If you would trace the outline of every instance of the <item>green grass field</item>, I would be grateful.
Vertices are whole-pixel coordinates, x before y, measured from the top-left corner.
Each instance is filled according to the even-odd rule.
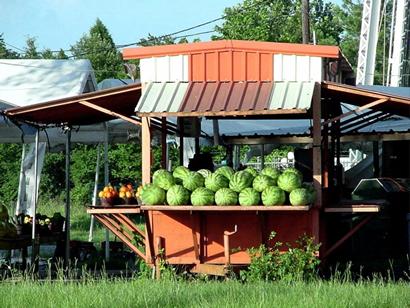
[[[74,282],[69,282],[58,279],[52,280],[35,281],[30,279],[24,279],[18,276],[0,281],[0,307],[145,307],[361,307],[410,307],[410,284],[406,282],[385,282],[379,278],[372,281],[363,281],[353,282],[349,276],[326,280],[317,279],[311,282],[298,282],[292,283],[276,282],[242,283],[238,280],[224,280],[219,281],[199,279],[191,280],[173,280],[165,279],[158,281],[139,277],[131,279],[109,279],[105,277],[98,279],[88,278]],[[71,234],[73,240],[88,240],[88,233],[90,222],[90,218],[84,207],[73,206],[71,211],[72,217],[72,229]],[[62,203],[52,203],[40,204],[39,213],[51,215],[55,212],[64,212]],[[97,222],[94,234],[94,242],[98,248],[99,243],[105,239],[105,230]],[[110,240],[115,239],[111,234]]]
[[[354,283],[326,282],[320,281],[309,283],[297,283],[293,284],[273,283],[242,284],[236,281],[212,282],[188,282],[156,281],[141,279],[137,279],[128,281],[120,280],[115,281],[103,280],[96,282],[72,283],[56,282],[35,282],[4,283],[0,285],[1,307],[138,307],[361,307],[410,307],[410,289],[408,284],[372,282]]]

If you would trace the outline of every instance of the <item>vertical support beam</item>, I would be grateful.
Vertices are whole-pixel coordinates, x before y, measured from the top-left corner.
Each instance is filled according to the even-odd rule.
[[[321,91],[320,84],[316,82],[312,101],[313,123],[313,179],[314,185],[316,192],[316,198],[315,207],[322,207],[322,166],[321,129]]]
[[[94,189],[93,194],[92,205],[95,206],[97,205],[98,189],[99,178],[100,162],[100,142],[97,146],[97,156],[95,174],[95,178]],[[95,218],[94,215],[91,215],[90,227],[89,232],[89,236],[88,241],[92,243],[93,237],[93,230],[95,222]]]
[[[109,181],[109,175],[108,154],[108,133],[109,135],[108,126],[108,122],[104,123],[105,129],[104,151],[104,181],[105,185],[108,185]],[[110,257],[109,235],[109,231],[107,228],[105,231],[105,261],[108,262]]]
[[[376,51],[379,30],[378,27],[380,15],[381,0],[364,0],[363,3],[362,22],[361,27],[360,41],[358,55],[357,71],[356,80],[356,84],[369,85],[373,85],[375,67]]]
[[[141,138],[142,156],[142,184],[145,184],[150,183],[151,163],[151,144],[150,123],[150,119],[147,117],[142,117],[142,126],[141,130],[142,130],[141,134],[142,134]]]
[[[195,137],[195,154],[200,154],[200,146],[199,137]]]
[[[316,244],[320,242],[319,236],[320,228],[320,218],[319,220],[320,212],[319,210],[322,206],[322,162],[321,133],[321,87],[320,83],[315,83],[314,91],[312,101],[313,125],[313,181],[314,187],[316,191],[316,200],[314,206],[311,211],[311,225],[312,235]]]
[[[180,130],[179,142],[179,163],[182,167],[184,164],[184,127],[182,119],[180,122],[179,132]]]
[[[213,138],[214,146],[218,145],[220,144],[219,133],[219,126],[218,119],[214,119],[212,120],[213,126],[213,132],[214,136]],[[219,60],[219,57],[218,58]]]
[[[162,248],[163,250],[162,242],[162,238],[158,236],[158,237],[155,238],[156,243],[157,253],[155,261],[155,266],[156,274],[155,272],[156,279],[160,279],[161,277],[161,270],[163,255],[163,253]]]
[[[162,117],[161,122],[161,166],[163,169],[167,169],[167,126],[166,117]]]
[[[18,192],[16,208],[15,215],[17,215],[21,213],[23,213],[23,200],[25,193],[25,184],[24,177],[25,179],[24,172],[24,162],[26,150],[26,144],[23,143],[22,148],[22,153],[20,169],[19,181],[19,185]]]
[[[66,160],[65,171],[66,191],[65,214],[65,233],[66,237],[65,242],[65,266],[68,267],[70,258],[70,188],[70,167],[71,145],[71,128],[67,128],[66,151]]]
[[[374,177],[380,177],[380,165],[379,148],[379,142],[377,141],[373,141],[373,165]]]
[[[35,264],[37,255],[36,252],[38,251],[36,245],[37,247],[36,234],[36,225],[35,223],[36,219],[36,215],[38,196],[38,163],[39,138],[39,131],[38,127],[36,132],[35,139],[35,147],[34,168],[34,197],[33,195],[34,200],[31,214],[32,218],[32,264]]]
[[[265,154],[264,156],[265,149],[265,145],[263,144],[261,144],[261,171],[264,168],[265,164]]]

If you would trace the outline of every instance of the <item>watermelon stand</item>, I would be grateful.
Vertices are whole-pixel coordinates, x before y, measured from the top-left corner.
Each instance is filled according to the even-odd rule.
[[[46,103],[29,108],[17,108],[6,111],[6,115],[14,120],[30,123],[65,125],[69,127],[107,121],[116,117],[139,126],[142,152],[142,184],[151,183],[152,147],[153,140],[162,144],[161,167],[167,168],[167,135],[179,135],[180,161],[186,160],[183,149],[189,135],[195,140],[194,148],[199,154],[200,129],[194,129],[200,118],[212,120],[214,124],[214,139],[237,152],[238,146],[248,144],[263,146],[269,144],[297,144],[307,148],[307,170],[316,192],[315,203],[308,206],[208,206],[126,205],[107,207],[90,207],[86,210],[150,265],[159,269],[159,262],[182,266],[194,272],[222,275],[233,266],[249,265],[250,259],[246,249],[262,244],[272,245],[271,232],[276,231],[275,241],[292,243],[304,234],[311,236],[316,243],[322,243],[318,256],[325,260],[381,210],[379,202],[344,202],[341,198],[342,175],[337,168],[340,164],[340,143],[358,139],[365,140],[368,136],[350,136],[348,128],[359,125],[367,125],[355,113],[369,108],[408,116],[409,100],[341,84],[353,72],[338,47],[280,43],[233,41],[216,41],[210,42],[123,49],[124,59],[140,59],[141,83]],[[277,134],[262,135],[242,133],[239,124],[236,136],[220,136],[218,125],[226,120],[246,121],[252,125],[260,120],[272,120],[272,130],[277,128],[277,120],[305,119],[309,121],[310,130],[299,135]],[[329,238],[331,220],[345,214],[358,216],[358,222],[346,233],[335,240]],[[356,110],[343,112],[341,108],[342,101],[357,106]],[[134,222],[133,217],[144,218],[144,229]],[[382,138],[391,138],[387,133]]]

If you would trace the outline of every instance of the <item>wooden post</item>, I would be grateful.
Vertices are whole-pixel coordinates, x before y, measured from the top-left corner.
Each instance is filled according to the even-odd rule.
[[[179,153],[179,165],[182,166],[184,165],[184,127],[182,119],[180,122],[179,132],[180,130],[180,136]]]
[[[145,184],[150,183],[151,163],[151,144],[150,123],[150,119],[147,117],[142,117],[141,137],[142,157],[142,184]]]
[[[156,279],[160,279],[161,275],[162,258],[163,253],[162,248],[162,238],[160,237],[156,237],[156,241],[157,253],[155,262],[156,278]]]
[[[380,172],[379,155],[379,142],[377,141],[373,141],[373,176],[376,177],[380,177]]]
[[[167,169],[167,128],[166,117],[162,117],[161,122],[161,166],[163,169]]]
[[[322,207],[322,163],[321,140],[321,91],[320,84],[316,83],[312,100],[313,118],[313,179],[314,185],[316,192],[316,198],[315,207]]]
[[[316,200],[314,206],[311,210],[311,225],[312,235],[316,244],[320,242],[319,236],[320,228],[320,212],[319,210],[322,205],[322,159],[321,136],[321,83],[315,83],[314,92],[312,100],[313,126],[313,181],[314,187],[316,191]]]

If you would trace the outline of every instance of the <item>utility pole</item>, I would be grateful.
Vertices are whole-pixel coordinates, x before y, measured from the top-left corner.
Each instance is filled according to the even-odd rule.
[[[302,2],[302,39],[303,44],[308,44],[310,40],[309,21],[309,0],[301,0]]]

